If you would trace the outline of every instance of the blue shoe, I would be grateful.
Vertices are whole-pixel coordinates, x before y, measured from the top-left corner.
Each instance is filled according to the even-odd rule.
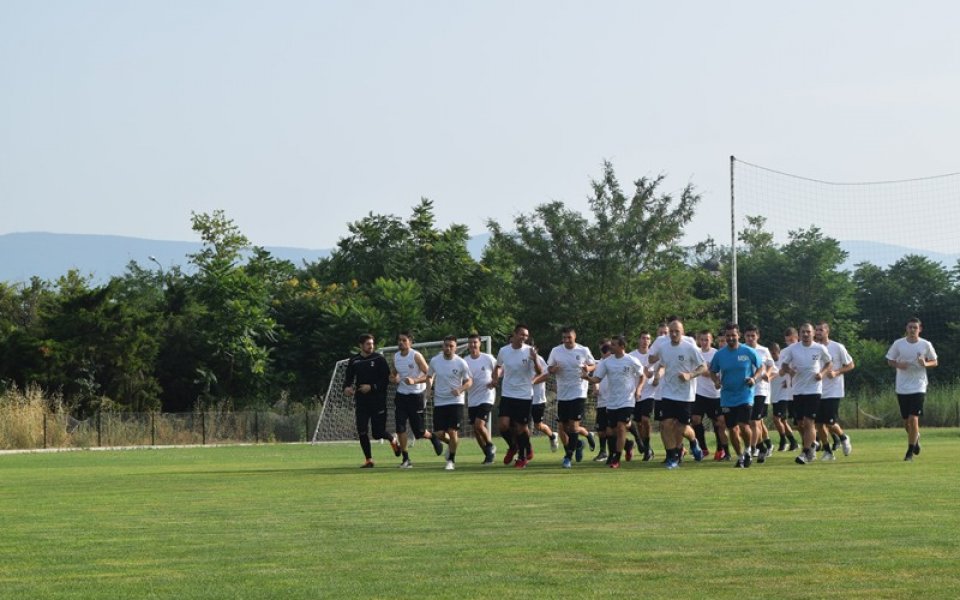
[[[678,461],[674,460],[671,460],[666,463],[666,468],[671,470],[679,468],[680,465]]]
[[[562,468],[567,469],[571,469],[572,467],[572,462],[570,458],[568,457],[564,457],[562,461]]]
[[[577,446],[575,450],[575,459],[578,463],[582,461],[584,448],[582,440],[578,440]]]
[[[703,452],[698,443],[696,443],[691,447],[691,452],[696,462],[701,462],[703,458]]]

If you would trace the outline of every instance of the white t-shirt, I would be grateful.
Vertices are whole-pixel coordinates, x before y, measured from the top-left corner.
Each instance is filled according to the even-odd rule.
[[[606,402],[606,407],[609,411],[624,408],[633,408],[635,404],[635,393],[640,382],[644,367],[635,357],[626,354],[621,358],[611,355],[601,361],[594,372],[594,376],[601,379],[601,386],[605,381],[607,385],[604,395]]]
[[[473,384],[467,391],[467,402],[469,407],[495,403],[495,389],[487,387],[492,380],[492,374],[496,366],[496,359],[488,353],[480,353],[476,360],[468,355],[464,359],[469,367]]]
[[[789,365],[796,373],[793,377],[793,395],[822,394],[822,381],[816,379],[815,375],[822,370],[831,359],[825,347],[815,342],[811,342],[810,346],[806,346],[801,342],[796,342],[785,349],[781,355],[781,364]]]
[[[720,398],[721,389],[717,389],[708,371],[707,373],[698,377],[695,392],[696,394],[706,398],[716,399]],[[709,365],[711,362],[715,353],[717,352],[716,348],[711,347],[706,353],[701,350],[701,356],[703,357],[705,364]]]
[[[791,401],[793,396],[791,381],[791,377],[787,375],[780,373],[780,368],[782,364],[782,353],[781,357],[775,361],[777,373],[770,383],[771,387],[771,394],[772,402]]]
[[[894,361],[912,363],[908,369],[896,369],[896,394],[913,394],[926,392],[928,383],[926,368],[919,364],[918,360],[921,356],[926,360],[937,360],[937,355],[932,344],[923,338],[919,338],[917,342],[911,343],[905,337],[893,342],[886,355],[886,359]]]
[[[497,357],[497,365],[503,368],[503,373],[501,378],[502,386],[501,396],[524,400],[533,398],[532,380],[537,374],[530,356],[531,347],[525,344],[517,350],[511,345],[506,345],[499,350]]]
[[[771,377],[774,375],[777,367],[776,362],[773,360],[768,348],[760,345],[754,347],[747,345],[757,353],[761,363],[764,368],[771,368],[775,371],[771,373]],[[763,396],[766,404],[772,404],[771,391],[771,385],[769,381],[765,381],[761,378],[756,383],[754,390],[754,397]]]
[[[404,357],[400,352],[394,353],[394,368],[400,379],[397,385],[396,393],[403,394],[419,394],[424,392],[426,388],[426,383],[411,385],[404,382],[405,377],[419,378],[422,372],[417,364],[416,357],[421,355],[415,349],[410,349]]]
[[[843,344],[831,340],[826,346],[827,350],[831,357],[831,370],[838,370],[842,367],[853,362],[853,359]],[[843,398],[845,395],[844,375],[842,374],[832,379],[825,377],[822,383],[822,397],[830,399],[835,398]]]
[[[653,377],[651,373],[645,382],[641,391],[641,400],[653,399],[657,389],[651,384]],[[641,353],[637,348],[628,354],[639,360],[645,369],[645,374],[649,369],[649,347],[647,353]]]
[[[581,378],[582,367],[597,364],[589,348],[576,343],[571,350],[561,344],[552,349],[547,360],[547,365],[551,367],[555,366],[559,368],[555,376],[557,387],[557,401],[574,400],[587,397],[588,382]]]
[[[441,353],[431,358],[429,365],[428,375],[434,378],[434,406],[459,405],[464,405],[464,394],[454,394],[453,389],[461,387],[470,377],[470,367],[462,357],[455,355],[447,360]]]
[[[546,403],[546,381],[544,381],[533,385],[533,389],[532,404],[537,405]],[[539,354],[536,361],[540,364],[542,372],[546,372],[547,367],[547,363]]]
[[[685,339],[676,345],[669,343],[660,345],[656,354],[651,350],[651,354],[659,357],[659,361],[655,365],[664,365],[664,372],[658,387],[662,388],[662,399],[676,401],[691,402],[695,401],[696,387],[695,379],[688,381],[682,381],[679,376],[682,373],[691,373],[704,364],[704,360],[697,346]]]

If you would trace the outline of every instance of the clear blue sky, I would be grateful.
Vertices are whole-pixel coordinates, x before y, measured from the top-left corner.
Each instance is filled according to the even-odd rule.
[[[160,239],[195,239],[189,227],[189,212],[224,208],[255,244],[331,248],[351,222],[371,212],[406,215],[422,195],[435,200],[440,225],[461,222],[478,234],[489,216],[504,223],[546,201],[559,200],[585,211],[590,179],[599,175],[603,159],[612,160],[624,186],[642,175],[668,174],[667,190],[678,190],[691,180],[705,196],[689,239],[728,236],[729,155],[802,175],[836,181],[904,178],[960,171],[957,141],[960,128],[960,4],[952,2],[739,2],[327,1],[1,1],[0,6],[0,233],[31,231],[118,234]]]

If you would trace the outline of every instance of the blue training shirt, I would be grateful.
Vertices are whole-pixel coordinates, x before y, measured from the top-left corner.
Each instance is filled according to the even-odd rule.
[[[760,358],[756,351],[746,345],[742,344],[735,349],[724,346],[717,350],[710,364],[710,372],[719,373],[721,378],[721,407],[731,407],[745,404],[752,405],[754,396],[754,388],[746,384],[746,379],[752,377],[761,364]]]

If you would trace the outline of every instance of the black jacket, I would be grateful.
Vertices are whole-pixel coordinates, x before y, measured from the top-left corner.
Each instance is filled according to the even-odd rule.
[[[350,357],[345,375],[344,388],[352,386],[356,387],[355,400],[385,400],[389,384],[390,369],[385,357],[381,354],[375,352],[369,355],[364,356],[358,353]],[[371,386],[371,391],[366,394],[360,394],[358,387],[364,384]]]

